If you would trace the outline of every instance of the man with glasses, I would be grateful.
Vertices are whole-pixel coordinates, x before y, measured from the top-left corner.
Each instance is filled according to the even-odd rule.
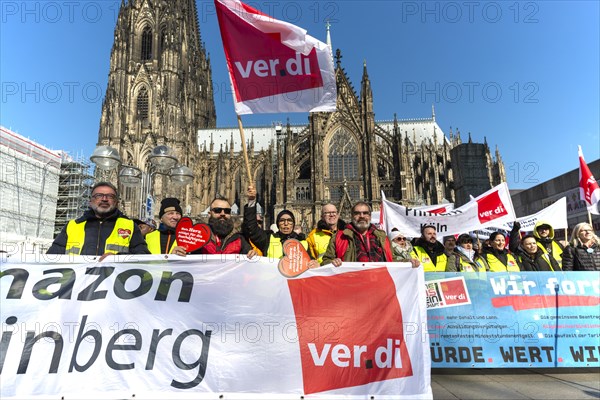
[[[307,238],[308,248],[309,254],[320,263],[322,262],[322,258],[326,251],[332,236],[340,229],[344,229],[345,223],[341,220],[339,218],[338,210],[334,204],[328,203],[322,207],[321,219],[317,222],[317,227],[310,232]]]
[[[56,238],[46,254],[98,255],[121,254],[149,254],[149,250],[139,229],[133,220],[126,217],[118,208],[118,192],[116,187],[108,182],[100,182],[93,185],[89,204],[89,208],[82,216],[77,219],[69,221]]]
[[[261,251],[263,255],[272,259],[283,258],[283,243],[289,239],[295,239],[300,241],[306,250],[308,246],[306,240],[304,240],[296,233],[293,230],[295,226],[295,216],[290,210],[284,210],[279,213],[276,218],[277,232],[263,230],[258,225],[256,217],[256,199],[257,195],[256,190],[253,186],[249,186],[247,191],[248,203],[244,208],[243,230],[246,234],[249,240]],[[318,266],[318,262],[311,260],[309,267],[314,267]]]
[[[146,235],[146,239],[149,249],[152,254],[174,254],[182,256],[186,256],[186,250],[183,246],[178,246],[176,240],[176,227],[182,216],[182,210],[179,199],[175,198],[164,198],[161,203],[159,212],[160,224],[158,229]]]
[[[209,218],[208,225],[211,230],[211,234],[210,239],[206,245],[194,253],[203,254],[247,254],[249,259],[256,254],[247,240],[234,227],[234,222],[231,217],[231,205],[227,199],[220,197],[216,197],[210,204]]]
[[[364,202],[357,202],[352,209],[352,220],[343,230],[339,230],[336,234],[330,241],[327,249],[322,261],[321,265],[325,265],[330,263],[337,267],[341,266],[343,261],[348,262],[392,262],[393,258],[390,241],[384,231],[376,228],[371,222],[371,209],[370,205]]]

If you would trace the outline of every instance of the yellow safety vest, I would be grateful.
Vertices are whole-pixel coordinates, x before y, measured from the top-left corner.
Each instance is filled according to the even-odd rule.
[[[511,253],[507,254],[507,265],[505,265],[496,257],[490,253],[486,253],[486,260],[488,263],[490,272],[519,272],[520,270],[519,265]]]
[[[134,223],[132,220],[125,218],[117,218],[114,228],[110,235],[106,240],[103,254],[108,253],[112,254],[125,253],[129,253],[129,245],[134,229]],[[85,238],[85,226],[87,221],[83,221],[78,223],[74,220],[72,220],[68,223],[66,231],[67,237],[66,254],[79,255],[81,252]],[[129,231],[128,235],[119,235],[119,230]]]
[[[147,234],[145,239],[149,250],[151,254],[163,254],[161,248],[160,233],[159,229],[154,231]],[[167,254],[170,254],[172,250],[178,244],[174,238],[173,242],[170,247]]]
[[[556,241],[552,240],[551,245],[552,248],[552,252],[551,256],[556,260],[558,264],[561,268],[562,270],[562,258],[563,250],[558,244]],[[538,242],[538,248],[540,248],[544,254],[550,254],[542,243]]]
[[[330,241],[333,235],[331,231],[325,230],[319,230],[319,232],[315,229],[310,232],[307,238],[308,250],[310,255],[314,258],[320,263],[322,262],[322,259],[328,247]]]
[[[480,258],[478,257],[474,259],[473,263],[477,265],[478,269],[478,270],[474,269],[472,265],[467,261],[466,261],[461,257],[459,257],[459,262],[462,268],[462,272],[477,272],[479,271],[484,272],[486,271],[486,267]]]
[[[436,264],[435,265],[427,253],[422,247],[418,246],[414,246],[413,251],[423,267],[425,272],[445,272],[447,263],[447,258],[446,254],[437,255]]]
[[[279,259],[283,257],[283,247],[280,238],[270,234],[270,241],[266,256],[272,259]],[[306,240],[302,240],[301,243],[306,250],[308,247]]]

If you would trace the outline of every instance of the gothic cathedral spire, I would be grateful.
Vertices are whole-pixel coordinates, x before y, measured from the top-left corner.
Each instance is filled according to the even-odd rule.
[[[150,172],[148,157],[156,145],[167,145],[174,151],[179,163],[195,169],[199,162],[200,155],[197,142],[197,129],[216,127],[216,115],[212,89],[212,80],[210,62],[201,39],[195,0],[177,0],[163,1],[138,0],[122,2],[115,29],[106,94],[103,102],[97,145],[110,145],[118,150],[124,164],[136,167],[145,172]],[[201,206],[194,203],[193,193],[198,193],[197,180],[188,188],[175,188],[166,178],[156,176],[153,182],[146,178],[146,190],[131,190],[122,192],[122,205],[131,217],[137,217],[144,198],[140,198],[140,193],[153,193],[157,201],[167,196],[179,196],[183,206],[190,206],[195,212]]]

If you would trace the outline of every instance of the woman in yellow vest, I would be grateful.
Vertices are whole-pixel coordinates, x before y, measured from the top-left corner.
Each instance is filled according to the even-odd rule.
[[[250,186],[247,193],[249,202],[244,208],[244,218],[242,231],[253,244],[262,252],[263,256],[273,259],[278,259],[283,257],[283,243],[289,239],[295,239],[300,241],[306,250],[308,246],[304,235],[299,235],[294,232],[295,222],[295,216],[290,210],[283,210],[276,216],[277,233],[270,230],[264,230],[258,226],[256,215],[256,189],[252,186]],[[311,260],[310,268],[318,267],[319,265],[316,260]]]
[[[483,248],[483,253],[482,255],[489,267],[489,272],[519,272],[520,270],[519,266],[514,256],[509,250],[505,248],[506,242],[505,236],[500,232],[495,232],[490,235],[489,242],[490,246]]]
[[[473,247],[473,238],[468,234],[461,234],[457,240],[457,245],[452,253],[448,257],[446,267],[446,272],[484,272],[488,269],[487,264],[483,257],[481,257]]]

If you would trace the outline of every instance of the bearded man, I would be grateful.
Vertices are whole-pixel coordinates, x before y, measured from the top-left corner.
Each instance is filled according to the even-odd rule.
[[[210,208],[208,225],[211,231],[210,239],[206,245],[194,253],[201,254],[244,254],[251,258],[256,254],[246,239],[241,235],[237,229],[234,229],[234,222],[231,217],[231,206],[228,200],[221,197],[216,197],[211,203]]]

